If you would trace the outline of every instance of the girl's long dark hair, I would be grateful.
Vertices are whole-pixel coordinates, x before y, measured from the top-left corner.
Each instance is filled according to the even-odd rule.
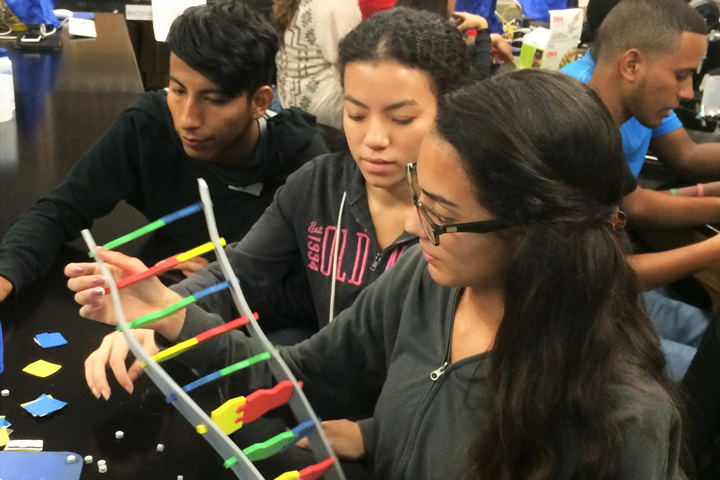
[[[620,135],[603,105],[590,89],[568,76],[533,70],[524,70],[467,87],[450,95],[438,106],[437,133],[458,151],[481,204],[497,217],[524,226],[522,235],[509,267],[504,287],[505,314],[495,340],[492,355],[493,414],[490,425],[472,448],[468,478],[501,480],[552,479],[559,473],[565,451],[557,446],[563,432],[573,431],[579,434],[577,478],[594,480],[618,478],[621,459],[621,430],[613,415],[617,405],[611,385],[639,383],[647,386],[650,393],[675,403],[674,388],[663,374],[665,362],[657,338],[639,300],[636,276],[628,264],[622,243],[610,224],[623,195],[624,159]]]

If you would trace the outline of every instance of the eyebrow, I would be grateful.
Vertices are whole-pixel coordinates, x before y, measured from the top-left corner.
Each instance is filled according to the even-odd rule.
[[[438,203],[443,204],[449,207],[453,208],[457,208],[458,206],[457,204],[447,199],[440,195],[430,193],[424,190],[421,190],[424,194],[435,202]]]
[[[406,106],[417,105],[417,101],[410,99],[409,100],[405,100],[391,104],[383,108],[383,111],[394,111]],[[347,95],[343,97],[347,101],[353,104],[362,108],[369,109],[369,107],[363,103],[351,96]]]
[[[210,89],[205,89],[200,91],[199,93],[202,94],[219,94],[224,95],[230,97],[229,95],[220,89],[214,88],[208,88]],[[184,84],[171,75],[170,74],[169,79],[174,82],[181,86],[183,88],[187,88]]]

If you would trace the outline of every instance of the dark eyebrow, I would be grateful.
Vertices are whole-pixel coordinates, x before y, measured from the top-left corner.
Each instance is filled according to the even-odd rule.
[[[230,96],[220,89],[216,88],[211,88],[209,89],[205,89],[199,92],[201,94],[218,94],[230,97]],[[186,88],[183,84],[171,75],[170,74],[169,79],[174,82],[181,86],[182,88]]]
[[[407,106],[413,105],[417,105],[417,101],[411,99],[409,100],[405,100],[398,102],[394,103],[383,108],[383,111],[393,111],[401,108]],[[362,108],[369,109],[369,107],[363,103],[351,96],[347,95],[343,98],[347,101],[353,104]]]
[[[457,204],[445,198],[440,195],[430,193],[424,190],[421,190],[424,194],[435,202],[438,203],[443,204],[449,207],[453,208],[457,208],[458,206]]]

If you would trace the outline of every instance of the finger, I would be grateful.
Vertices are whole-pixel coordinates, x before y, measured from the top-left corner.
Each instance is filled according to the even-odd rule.
[[[115,333],[105,336],[99,348],[88,357],[85,364],[88,385],[93,393],[98,399],[101,394],[107,400],[110,394],[110,389],[106,375],[106,368],[111,350],[112,340]]]
[[[295,444],[295,446],[306,449],[309,449],[310,447],[309,441],[308,437],[304,437]]]
[[[98,274],[100,270],[97,264],[93,262],[94,263],[69,263],[64,269],[64,273],[66,276],[71,278],[80,276]]]
[[[131,275],[143,271],[147,269],[143,262],[136,258],[125,255],[121,253],[97,247],[95,254],[99,256],[98,257],[106,262],[119,268],[127,275]]]
[[[71,278],[67,281],[67,285],[70,290],[74,292],[78,292],[96,287],[106,286],[106,281],[103,275],[87,275],[85,276],[75,277]]]
[[[85,376],[86,382],[91,391],[94,396],[98,399],[100,398],[100,394],[95,382],[94,377],[92,374],[92,366],[96,360],[97,352],[92,352],[88,357],[85,362]]]
[[[127,373],[129,378],[131,382],[134,382],[142,372],[143,368],[141,367],[141,363],[139,360],[135,360],[128,370]],[[133,385],[131,385],[132,389],[127,392],[132,393]]]
[[[79,311],[79,315],[83,318],[100,322],[105,323],[112,324],[112,319],[105,320],[105,304],[100,302],[96,302],[83,306]]]
[[[133,389],[133,383],[128,374],[125,364],[129,349],[127,342],[122,334],[119,334],[113,339],[112,348],[109,358],[109,364],[117,381],[128,393],[132,393]]]
[[[103,287],[94,287],[79,291],[74,295],[74,300],[80,305],[87,305],[100,302],[105,295],[105,291]]]

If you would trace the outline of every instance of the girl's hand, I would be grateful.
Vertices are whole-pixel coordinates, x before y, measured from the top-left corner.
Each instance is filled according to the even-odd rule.
[[[65,275],[70,278],[67,283],[69,289],[75,292],[75,301],[81,306],[79,313],[82,317],[112,325],[118,325],[110,295],[105,295],[104,291],[107,286],[106,280],[103,276],[97,263],[71,263],[65,267]],[[159,310],[181,300],[180,296],[167,288],[155,276],[125,287],[120,290],[124,313],[127,321],[131,321],[142,316]],[[98,247],[95,253],[100,258],[105,261],[116,281],[147,269],[141,261],[118,252],[109,251]]]

